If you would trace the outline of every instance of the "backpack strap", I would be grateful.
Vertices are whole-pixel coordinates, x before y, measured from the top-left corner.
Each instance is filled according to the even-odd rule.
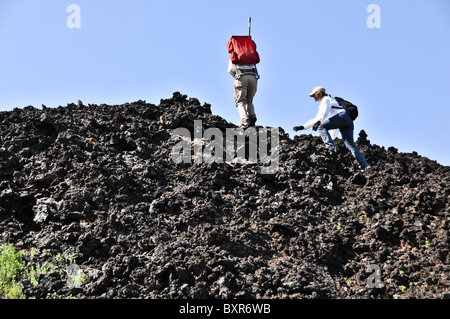
[[[330,108],[337,109],[345,109],[343,107],[339,107],[333,106]],[[335,99],[329,94],[327,94],[331,97],[329,98],[331,98]],[[340,105],[338,101],[334,100],[339,104],[337,105]]]

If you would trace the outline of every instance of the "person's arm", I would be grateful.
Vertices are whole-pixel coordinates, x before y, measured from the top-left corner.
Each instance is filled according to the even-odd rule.
[[[319,106],[319,109],[317,115],[312,119],[307,122],[303,125],[304,129],[308,129],[314,126],[318,121],[322,122],[327,116],[329,112],[331,109],[331,100],[329,97],[325,97],[321,102]]]
[[[231,60],[229,60],[228,69],[228,73],[234,78],[236,75],[236,68],[234,64],[233,64]]]

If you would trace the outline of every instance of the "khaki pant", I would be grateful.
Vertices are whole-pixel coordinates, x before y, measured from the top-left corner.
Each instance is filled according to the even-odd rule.
[[[252,75],[242,75],[240,78],[235,80],[234,84],[235,92],[234,96],[236,105],[238,109],[240,116],[241,121],[241,125],[254,125],[254,122],[256,122],[256,116],[253,103],[253,99],[256,93],[257,89],[257,80],[256,76]]]

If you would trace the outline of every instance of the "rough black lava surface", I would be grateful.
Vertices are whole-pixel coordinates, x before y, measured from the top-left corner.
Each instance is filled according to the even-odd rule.
[[[87,278],[82,287],[70,288],[64,276],[54,272],[42,273],[37,287],[24,283],[24,292],[28,297],[46,298],[55,294],[60,297],[91,298],[444,298],[450,297],[450,208],[450,168],[415,153],[401,153],[392,146],[387,149],[370,143],[364,131],[360,131],[357,144],[371,165],[373,170],[360,174],[353,158],[340,140],[337,156],[327,153],[320,138],[310,135],[290,137],[280,128],[280,165],[277,173],[270,175],[261,174],[259,165],[223,163],[177,164],[169,157],[176,140],[170,138],[174,128],[183,127],[192,130],[194,120],[202,120],[203,129],[214,127],[223,131],[236,126],[211,113],[210,105],[176,92],[172,97],[154,105],[141,101],[119,105],[68,105],[63,107],[38,109],[31,106],[0,113],[0,244],[11,243],[18,249],[38,248],[39,254],[29,258],[28,263],[42,263],[58,253],[70,250]],[[367,282],[369,265],[377,265],[381,268],[380,286],[371,289]]]

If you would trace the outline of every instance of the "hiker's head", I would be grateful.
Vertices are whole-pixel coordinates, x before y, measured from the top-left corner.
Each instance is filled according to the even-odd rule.
[[[323,87],[320,86],[315,88],[314,89],[309,95],[309,96],[314,98],[316,102],[317,101],[321,101],[322,100],[324,96],[328,96],[327,92],[326,94],[326,89]]]

